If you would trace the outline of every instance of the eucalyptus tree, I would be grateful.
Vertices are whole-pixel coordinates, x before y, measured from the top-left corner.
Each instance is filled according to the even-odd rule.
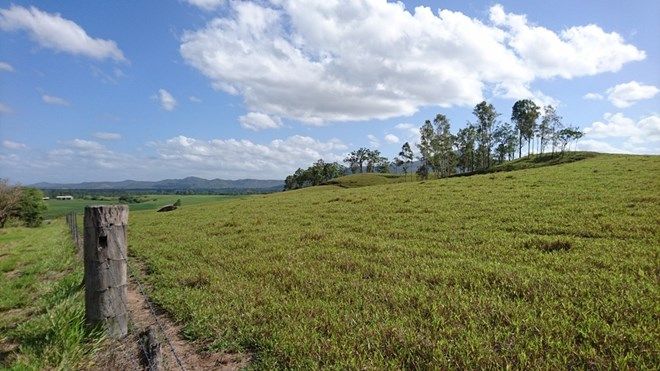
[[[410,145],[407,141],[402,146],[401,152],[399,152],[399,157],[402,162],[404,173],[406,176],[408,172],[408,169],[412,163],[413,162],[414,154]]]
[[[479,158],[479,164],[482,169],[488,168],[490,167],[492,146],[492,131],[495,124],[496,120],[499,115],[492,104],[483,101],[476,105],[473,112],[477,119],[477,123],[476,127],[477,131],[477,138]]]
[[[463,172],[470,171],[474,171],[475,159],[476,140],[477,132],[476,127],[469,122],[466,127],[461,129],[457,132],[455,145],[457,149],[458,161],[458,165],[462,170]]]
[[[543,152],[548,143],[552,142],[552,151],[554,154],[554,150],[555,144],[554,135],[557,131],[562,129],[563,127],[561,120],[562,118],[557,113],[555,108],[551,105],[548,105],[543,108],[544,111],[538,131],[540,139],[540,153],[543,154]]]
[[[522,143],[523,139],[527,140],[528,146],[528,154],[531,153],[530,147],[534,134],[536,122],[540,114],[540,108],[531,100],[525,99],[523,100],[519,100],[513,104],[512,111],[511,120],[515,125],[517,132],[518,130],[519,146],[519,157],[522,157]]]
[[[432,148],[434,149],[433,160],[434,169],[438,177],[443,177],[451,175],[454,171],[456,161],[456,157],[453,148],[455,140],[455,136],[451,134],[450,127],[450,121],[445,115],[439,114],[434,118],[435,134]]]

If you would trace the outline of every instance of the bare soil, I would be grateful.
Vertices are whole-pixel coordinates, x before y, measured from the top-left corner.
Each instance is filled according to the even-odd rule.
[[[152,325],[156,330],[161,346],[162,359],[161,364],[163,370],[177,370],[181,369],[164,335],[170,339],[171,345],[174,349],[185,370],[237,370],[245,368],[250,360],[250,355],[244,354],[214,353],[202,350],[202,344],[188,341],[181,337],[181,328],[165,313],[161,311],[156,311],[156,316],[163,330],[162,332],[150,310],[147,302],[134,282],[130,282],[128,287],[127,302],[130,317],[129,334],[121,340],[107,340],[101,352],[96,358],[97,362],[91,367],[92,369],[115,370],[140,370],[149,369],[139,342],[141,334]]]

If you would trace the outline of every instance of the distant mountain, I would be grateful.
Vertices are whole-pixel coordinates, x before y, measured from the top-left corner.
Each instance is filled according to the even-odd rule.
[[[273,180],[243,179],[235,180],[213,179],[209,180],[197,177],[189,177],[181,179],[167,179],[159,181],[142,181],[128,180],[113,182],[93,182],[71,183],[56,183],[40,182],[30,186],[41,189],[74,189],[97,190],[145,189],[162,190],[191,190],[202,189],[206,190],[223,189],[269,189],[283,187],[284,183],[282,180]]]

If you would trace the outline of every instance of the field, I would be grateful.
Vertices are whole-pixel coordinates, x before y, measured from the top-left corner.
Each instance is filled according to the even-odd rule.
[[[76,369],[87,366],[91,355],[100,347],[101,335],[86,329],[84,325],[84,306],[83,291],[80,285],[82,278],[82,264],[75,258],[75,250],[62,219],[39,228],[9,228],[0,230],[0,325],[0,367],[19,370],[46,369]]]
[[[155,210],[165,205],[174,203],[177,199],[181,199],[182,206],[186,206],[224,200],[242,196],[214,195],[143,195],[149,200],[145,202],[130,204],[129,207],[131,211],[148,210]],[[47,210],[43,217],[50,219],[65,215],[70,212],[74,211],[82,214],[85,206],[89,205],[106,204],[119,204],[118,197],[105,197],[100,201],[90,200],[86,199],[60,200],[51,199],[46,201]]]
[[[255,368],[423,369],[432,368],[657,368],[660,358],[660,296],[658,291],[660,242],[660,157],[600,155],[580,161],[548,167],[428,181],[386,184],[357,188],[326,186],[186,207],[171,213],[132,212],[129,230],[129,253],[144,263],[151,298],[183,324],[186,337],[203,341],[212,350],[253,352]]]

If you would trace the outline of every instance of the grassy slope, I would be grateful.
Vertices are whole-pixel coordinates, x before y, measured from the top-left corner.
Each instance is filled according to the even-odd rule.
[[[88,358],[96,349],[100,340],[99,334],[90,333],[84,326],[84,303],[83,292],[79,287],[82,277],[82,263],[75,258],[74,248],[65,229],[63,221],[59,221],[35,229],[19,228],[0,229],[0,323],[0,368],[21,369],[74,369],[86,365]]]
[[[369,173],[364,173],[362,174],[355,174],[338,177],[327,182],[328,185],[335,185],[344,188],[351,188],[368,186],[399,183],[405,181],[411,181],[411,176],[404,177],[403,175],[393,174]]]
[[[165,205],[174,203],[177,199],[181,199],[183,206],[194,205],[233,198],[241,196],[213,195],[146,195],[150,200],[146,202],[138,203],[129,205],[131,211],[148,210],[153,210],[161,207]],[[89,205],[104,204],[114,204],[118,203],[117,198],[108,198],[107,200],[99,201],[81,199],[67,200],[57,200],[53,199],[46,201],[48,209],[44,215],[46,219],[55,218],[66,214],[72,211],[82,213],[85,206]]]
[[[420,368],[503,367],[508,365],[519,368],[612,367],[656,368],[660,349],[658,273],[660,197],[660,157],[603,155],[564,165],[513,172],[359,188],[319,187],[183,209],[171,214],[135,213],[131,216],[130,249],[147,263],[153,298],[183,323],[188,336],[208,340],[216,349],[248,349],[256,352],[258,367]],[[570,250],[543,251],[552,246],[570,246]]]

